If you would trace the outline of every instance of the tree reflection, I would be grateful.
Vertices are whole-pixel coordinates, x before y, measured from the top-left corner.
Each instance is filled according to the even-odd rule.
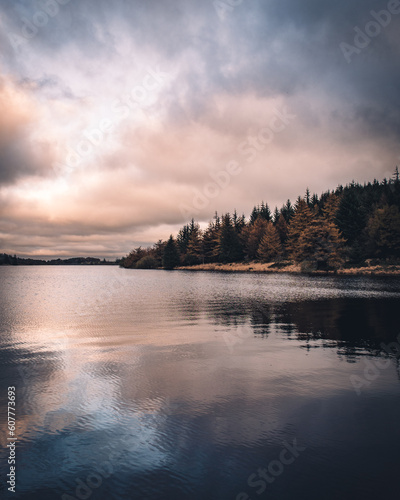
[[[396,341],[396,337],[399,333],[398,318],[399,299],[381,298],[374,299],[356,298],[329,298],[331,299],[311,300],[281,303],[265,302],[254,299],[249,299],[239,302],[220,303],[218,308],[210,308],[210,313],[217,324],[231,327],[248,322],[253,329],[254,335],[266,337],[271,333],[272,328],[289,339],[295,339],[302,342],[301,347],[309,349],[319,347],[336,349],[338,356],[345,357],[348,362],[354,361],[361,355],[366,354],[373,355],[384,352],[381,345]]]

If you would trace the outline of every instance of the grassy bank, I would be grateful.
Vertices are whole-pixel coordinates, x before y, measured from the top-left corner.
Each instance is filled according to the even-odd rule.
[[[304,273],[305,271],[301,268],[300,264],[286,263],[279,264],[275,263],[270,263],[251,262],[247,263],[240,263],[222,264],[218,263],[208,264],[202,264],[191,266],[183,266],[176,268],[180,270],[199,271],[238,272],[288,273]],[[307,274],[327,274],[350,275],[376,275],[387,276],[400,275],[400,264],[388,264],[383,263],[375,265],[367,265],[360,267],[341,268],[335,272],[333,271],[328,272],[324,271],[307,271]]]

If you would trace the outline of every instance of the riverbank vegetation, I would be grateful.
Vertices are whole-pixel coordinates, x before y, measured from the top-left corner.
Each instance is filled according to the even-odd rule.
[[[175,237],[171,235],[168,241],[158,241],[153,247],[145,249],[137,248],[121,260],[120,265],[127,268],[165,268],[206,269],[219,264],[225,266],[225,270],[233,270],[230,264],[254,269],[259,265],[264,265],[264,270],[297,270],[305,272],[335,271],[361,267],[372,269],[383,265],[387,268],[400,263],[400,187],[399,172],[397,166],[393,177],[380,182],[376,180],[362,185],[354,182],[323,193],[319,196],[307,190],[304,196],[299,196],[294,203],[289,200],[279,209],[275,208],[272,214],[267,202],[254,207],[249,218],[236,213],[216,214],[203,231],[193,219],[181,228]]]

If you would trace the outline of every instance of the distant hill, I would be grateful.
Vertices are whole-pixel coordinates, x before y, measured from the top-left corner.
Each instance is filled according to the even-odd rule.
[[[17,257],[16,255],[12,256],[4,253],[0,255],[0,265],[68,265],[115,265],[119,264],[119,260],[113,261],[107,261],[104,259],[102,260],[98,258],[88,257],[77,257],[65,259],[42,260],[38,259],[25,258]]]

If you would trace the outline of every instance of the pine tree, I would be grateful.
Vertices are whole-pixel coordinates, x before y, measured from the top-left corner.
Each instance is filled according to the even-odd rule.
[[[317,194],[313,194],[311,201],[311,207],[314,207],[318,205],[319,203],[318,195]]]
[[[294,215],[294,209],[289,199],[288,199],[285,205],[282,207],[281,212],[285,219],[288,224]]]
[[[259,217],[260,215],[264,220],[269,221],[271,220],[271,213],[269,207],[267,203],[262,202],[261,205],[259,213]]]
[[[396,166],[394,173],[392,177],[395,183],[399,183],[399,175],[400,177],[398,166]]]
[[[338,229],[334,223],[320,218],[314,218],[301,233],[298,239],[297,244],[292,251],[292,256],[295,261],[299,263],[304,262],[313,263],[316,269],[337,269],[344,263],[344,254],[343,249],[344,245],[344,241]]]
[[[163,268],[167,270],[171,270],[180,265],[180,258],[178,249],[177,245],[171,234],[165,246],[163,257]]]
[[[276,225],[278,221],[281,214],[278,208],[276,206],[275,208],[273,218],[273,223]]]
[[[264,236],[262,238],[258,248],[257,255],[260,260],[264,262],[270,262],[274,260],[279,260],[282,255],[282,250],[283,250],[280,238],[277,230],[271,222],[269,222],[266,228]]]
[[[186,254],[191,232],[190,231],[190,224],[187,224],[181,228],[178,233],[176,241],[177,241],[178,247],[181,255],[185,255]]]
[[[325,219],[331,222],[334,222],[339,208],[341,197],[333,193],[328,196],[324,202],[324,205],[322,211],[323,215]]]
[[[158,241],[158,242],[154,244],[153,249],[153,256],[157,262],[157,266],[160,267],[162,266],[162,261],[165,247],[166,243],[161,240]]]
[[[246,254],[249,259],[255,259],[257,256],[257,251],[260,243],[265,233],[267,227],[269,223],[259,215],[253,225],[249,226],[246,234],[247,238],[245,245]]]
[[[201,233],[199,225],[194,223],[194,221],[192,221],[191,233],[188,244],[187,248],[187,252],[185,256],[183,261],[185,265],[193,265],[198,264],[204,261],[204,257],[203,253]]]
[[[361,204],[358,192],[354,183],[350,187],[346,188],[343,194],[336,214],[335,221],[343,236],[350,246],[358,240],[359,240],[366,225],[366,216],[364,208]]]
[[[281,213],[275,226],[279,235],[281,243],[284,245],[286,242],[288,234],[288,226],[284,217]]]
[[[311,204],[311,197],[309,188],[307,186],[305,196],[305,200],[308,206],[312,205]]]
[[[377,208],[369,220],[367,228],[368,233],[372,245],[372,249],[375,255],[379,257],[400,257],[400,212],[398,207],[394,205],[389,206],[387,205],[382,208]]]
[[[251,213],[250,218],[250,224],[254,224],[260,213],[260,208],[255,206],[254,207]]]
[[[218,253],[219,261],[224,263],[240,261],[243,257],[243,252],[241,243],[239,237],[234,228],[232,222],[231,218],[229,213],[223,216],[222,219],[218,249]]]
[[[208,263],[215,262],[218,260],[218,249],[220,233],[220,222],[218,216],[216,216],[213,221],[210,222],[206,230],[204,231],[202,239],[202,244],[204,259],[204,261]]]
[[[236,216],[236,219],[234,219],[234,227],[238,235],[240,235],[240,234],[246,225],[246,222],[244,214],[243,214],[239,217]]]
[[[288,238],[286,243],[286,247],[289,254],[293,259],[295,254],[295,253],[300,236],[305,229],[312,223],[315,217],[314,214],[307,204],[303,199],[299,198],[296,203],[294,215],[288,227]]]

